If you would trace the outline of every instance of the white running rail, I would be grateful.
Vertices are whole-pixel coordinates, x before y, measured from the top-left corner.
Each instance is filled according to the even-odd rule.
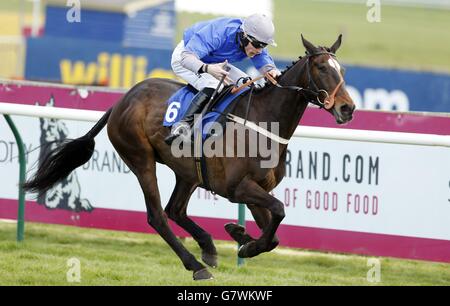
[[[40,106],[26,105],[11,103],[6,103],[0,102],[0,113],[12,115],[26,116],[31,117],[41,117],[59,119],[82,121],[95,122],[99,120],[105,112],[100,111],[82,110],[65,108],[51,107]]]
[[[346,129],[330,128],[303,126],[299,126],[296,130],[293,136],[296,137],[326,139],[352,141],[384,143],[412,145],[450,147],[450,136],[444,135],[410,133]],[[99,120],[104,113],[100,111],[80,110],[64,108],[24,105],[0,102],[0,113],[14,115],[37,117],[43,117],[59,119],[95,122]]]

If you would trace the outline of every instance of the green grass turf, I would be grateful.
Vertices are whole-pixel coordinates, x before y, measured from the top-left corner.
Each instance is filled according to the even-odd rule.
[[[277,248],[276,252],[266,253],[247,260],[243,267],[238,268],[236,264],[236,244],[228,242],[215,241],[219,254],[219,267],[215,269],[209,268],[216,278],[212,281],[196,282],[192,281],[192,273],[184,269],[179,259],[162,239],[156,235],[85,229],[66,226],[27,223],[26,228],[26,240],[19,244],[15,242],[15,224],[0,222],[0,285],[228,285],[373,285],[365,279],[368,272],[367,257],[351,255],[342,255]],[[381,258],[381,282],[377,285],[450,285],[450,266],[446,264]],[[68,283],[66,275],[68,270],[67,261],[71,258],[78,258],[81,264],[81,283]],[[200,251],[193,239],[186,239],[184,243],[196,257],[200,258]]]

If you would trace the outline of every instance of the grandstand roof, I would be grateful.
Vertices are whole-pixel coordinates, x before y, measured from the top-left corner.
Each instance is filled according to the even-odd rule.
[[[122,12],[129,14],[131,14],[141,10],[153,7],[162,4],[167,3],[172,1],[170,0],[90,0],[87,2],[81,2],[81,9],[88,9],[105,11]],[[45,0],[46,4],[50,5],[67,7],[67,0]]]

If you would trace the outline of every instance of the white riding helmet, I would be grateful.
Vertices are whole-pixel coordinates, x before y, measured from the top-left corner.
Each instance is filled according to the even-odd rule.
[[[259,41],[276,47],[277,45],[274,40],[274,36],[275,28],[271,19],[267,15],[261,14],[254,14],[245,18],[241,27],[246,34],[251,36],[255,38]]]

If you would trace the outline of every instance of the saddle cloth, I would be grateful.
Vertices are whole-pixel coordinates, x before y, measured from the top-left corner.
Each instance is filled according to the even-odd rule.
[[[188,85],[181,88],[170,97],[167,102],[168,107],[164,119],[163,126],[170,127],[181,120],[187,110],[192,99],[198,91],[190,85]],[[227,91],[224,95],[220,94],[217,101],[211,111],[204,115],[202,119],[202,126],[206,127],[211,123],[218,122],[222,115],[230,111],[233,101],[242,94],[250,89],[246,88],[233,95],[227,92],[230,90],[224,89],[223,92]],[[204,139],[208,136],[208,131],[204,127],[202,133]]]

